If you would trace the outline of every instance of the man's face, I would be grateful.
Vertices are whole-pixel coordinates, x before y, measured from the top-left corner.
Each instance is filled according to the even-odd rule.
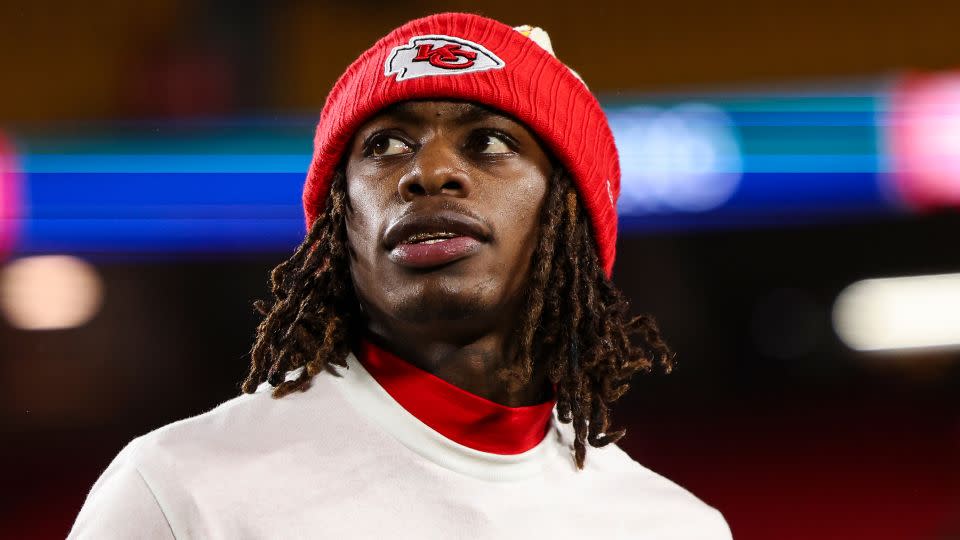
[[[534,136],[524,125],[481,106],[460,102],[422,101],[402,103],[384,110],[359,129],[348,149],[346,172],[351,211],[347,218],[348,242],[352,252],[351,273],[358,294],[373,323],[390,325],[397,329],[483,331],[480,327],[503,322],[517,310],[539,233],[539,217],[552,171],[551,161]]]

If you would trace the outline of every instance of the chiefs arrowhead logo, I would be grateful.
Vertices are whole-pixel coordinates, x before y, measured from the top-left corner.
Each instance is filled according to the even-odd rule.
[[[461,74],[503,68],[506,64],[493,53],[481,45],[464,39],[441,35],[426,35],[412,38],[407,45],[395,47],[385,62],[385,77],[396,73],[396,82],[425,76]]]

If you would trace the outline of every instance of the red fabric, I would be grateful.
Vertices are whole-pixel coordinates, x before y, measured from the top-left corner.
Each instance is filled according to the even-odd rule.
[[[531,449],[543,440],[548,430],[555,400],[531,406],[511,407],[499,404],[466,391],[427,372],[367,341],[362,341],[356,353],[357,358],[378,383],[405,409],[440,434],[460,444],[480,451],[499,454],[518,454]]]
[[[609,277],[613,267],[617,226],[615,203],[620,191],[620,168],[614,140],[605,115],[596,99],[582,82],[562,63],[530,39],[502,23],[473,14],[445,13],[411,21],[382,38],[350,65],[328,95],[316,131],[313,157],[304,186],[303,201],[308,230],[324,206],[332,175],[355,131],[368,119],[388,105],[412,99],[462,99],[482,104],[510,114],[532,129],[571,173],[592,223],[600,262]],[[397,74],[385,75],[385,64],[395,47],[408,45],[415,36],[444,35],[477,43],[504,61],[503,68],[452,75],[431,75],[397,81]]]

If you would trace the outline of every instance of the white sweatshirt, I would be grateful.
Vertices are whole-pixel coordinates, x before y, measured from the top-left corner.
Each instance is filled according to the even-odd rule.
[[[274,400],[266,383],[254,394],[238,396],[203,414],[168,425],[131,441],[116,457],[93,486],[70,534],[73,539],[177,538],[182,539],[312,538],[351,539],[532,539],[597,538],[730,540],[731,533],[721,514],[674,483],[638,464],[616,446],[588,449],[585,469],[577,471],[571,458],[572,428],[554,418],[548,436],[532,450],[512,456],[480,452],[445,438],[401,407],[352,355],[347,358],[349,369],[336,368],[341,377],[324,372],[315,378],[311,389]]]

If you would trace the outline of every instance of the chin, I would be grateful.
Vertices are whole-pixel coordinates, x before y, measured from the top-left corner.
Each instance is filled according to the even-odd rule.
[[[394,291],[387,311],[406,323],[417,324],[427,323],[438,324],[473,321],[486,318],[499,311],[506,298],[500,298],[504,291],[499,281],[492,279],[473,280],[466,284],[461,276],[421,276],[425,279],[412,279],[415,283],[411,283]]]

